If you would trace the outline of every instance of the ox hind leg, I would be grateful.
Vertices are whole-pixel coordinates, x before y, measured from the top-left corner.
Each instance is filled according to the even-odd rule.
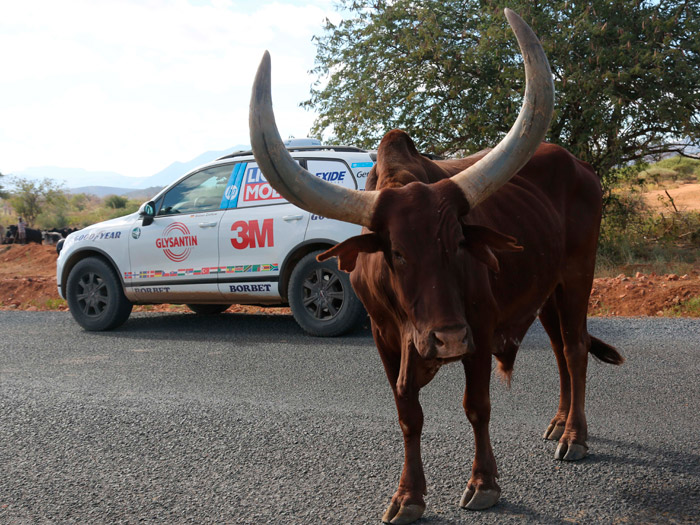
[[[560,381],[560,388],[559,403],[557,411],[544,433],[543,437],[548,440],[557,441],[560,439],[564,432],[571,402],[571,382],[563,350],[564,346],[559,319],[554,297],[550,297],[543,307],[539,317],[540,321],[548,335],[555,355],[559,373]]]
[[[560,393],[559,406],[556,414],[545,432],[544,438],[559,441],[555,454],[555,459],[570,461],[582,459],[587,453],[587,425],[585,413],[585,396],[588,355],[591,344],[586,325],[587,308],[589,292],[582,286],[581,289],[565,290],[560,286],[545,304],[540,315],[540,319],[550,338],[557,362],[560,378]]]

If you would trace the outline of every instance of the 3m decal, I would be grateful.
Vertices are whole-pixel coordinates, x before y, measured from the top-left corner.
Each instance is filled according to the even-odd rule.
[[[141,229],[138,227],[134,227],[131,233],[132,238],[135,239],[139,239],[141,235]]]
[[[279,272],[279,263],[272,263],[270,264],[263,264],[243,265],[229,266],[207,267],[196,269],[192,268],[188,268],[169,271],[157,270],[145,270],[130,272],[124,272],[124,280],[130,280],[158,278],[166,278],[189,277],[203,275],[229,274],[248,273],[257,273],[264,272],[266,273]]]
[[[191,253],[193,247],[197,246],[197,236],[191,234],[188,228],[185,224],[178,222],[174,222],[167,227],[163,233],[163,237],[157,238],[155,242],[157,248],[163,249],[164,255],[174,262],[181,262],[187,259]]]
[[[318,221],[325,220],[326,218],[326,217],[318,215],[312,214],[311,216],[311,220],[314,221]]]
[[[169,292],[171,288],[169,287],[144,287],[140,288],[134,288],[134,291],[138,293],[165,293]]]
[[[259,221],[255,220],[247,221],[237,221],[232,224],[231,229],[234,234],[230,241],[234,249],[241,249],[261,247],[270,247],[274,246],[274,241],[273,218],[262,220],[262,228]]]
[[[374,163],[375,162],[356,162],[351,164],[351,168],[369,168],[373,167]]]

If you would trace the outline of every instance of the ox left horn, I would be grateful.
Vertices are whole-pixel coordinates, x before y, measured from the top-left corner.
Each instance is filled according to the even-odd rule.
[[[303,168],[291,157],[279,135],[272,108],[271,93],[271,73],[270,54],[266,51],[263,56],[256,75],[251,97],[249,121],[251,145],[256,160],[266,179],[282,196],[295,205],[307,211],[330,218],[369,227],[377,197],[377,192],[360,192],[329,183],[315,176]]]

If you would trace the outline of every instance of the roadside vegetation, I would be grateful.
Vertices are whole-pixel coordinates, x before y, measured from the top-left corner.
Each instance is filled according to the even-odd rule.
[[[64,227],[81,228],[95,223],[135,212],[143,201],[129,198],[123,196],[111,195],[101,198],[94,195],[82,193],[72,194],[54,181],[47,179],[36,181],[15,177],[11,179],[12,187],[6,185],[0,198],[0,224],[6,227],[11,224],[16,224],[19,216],[23,217],[29,227],[45,230]]]
[[[676,156],[651,164],[641,163],[617,172],[617,181],[607,192],[599,246],[598,263],[598,275],[609,275],[621,273],[633,273],[640,270],[649,272],[685,274],[697,267],[700,260],[700,211],[676,203],[669,190],[673,190],[683,185],[700,183],[700,160]],[[657,194],[655,201],[649,198],[650,192]]]

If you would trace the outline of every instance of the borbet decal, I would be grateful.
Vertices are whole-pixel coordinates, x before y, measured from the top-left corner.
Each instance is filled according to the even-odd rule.
[[[155,239],[156,247],[163,249],[165,255],[174,262],[181,262],[187,259],[191,253],[192,247],[197,246],[197,235],[191,235],[191,233],[185,224],[178,222],[174,222],[165,229],[162,237]]]
[[[272,284],[246,284],[242,285],[229,285],[229,291],[233,293],[240,293],[263,292],[269,292],[272,288]]]
[[[235,236],[231,238],[231,243],[234,249],[241,249],[261,247],[270,247],[274,246],[274,239],[273,218],[262,220],[262,228],[259,221],[255,220],[247,221],[237,221],[232,224],[231,229]]]

